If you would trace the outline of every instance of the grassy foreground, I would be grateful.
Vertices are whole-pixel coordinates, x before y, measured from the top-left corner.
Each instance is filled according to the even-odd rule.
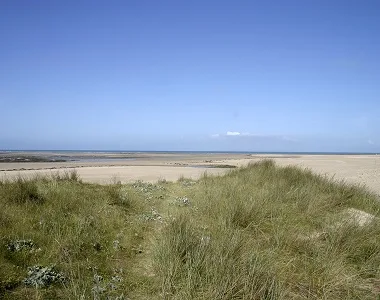
[[[376,299],[380,294],[380,244],[379,199],[362,187],[349,185],[294,167],[278,168],[272,161],[265,160],[244,168],[232,170],[225,176],[204,176],[198,181],[182,178],[174,183],[162,180],[154,184],[138,182],[124,186],[116,182],[107,185],[83,184],[76,173],[54,174],[48,178],[19,179],[12,181],[0,180],[0,299],[7,299]]]

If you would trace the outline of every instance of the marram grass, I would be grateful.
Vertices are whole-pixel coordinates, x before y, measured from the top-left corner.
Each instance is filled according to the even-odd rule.
[[[344,183],[294,167],[278,167],[271,161],[265,160],[244,168],[234,169],[224,176],[210,176],[206,174],[197,182],[184,178],[175,183],[161,180],[154,185],[142,182],[126,185],[118,183],[99,185],[82,183],[77,173],[55,174],[47,178],[38,177],[30,179],[3,180],[0,185],[0,298],[5,299],[273,299],[376,299],[380,293],[380,244],[379,199],[364,188]]]

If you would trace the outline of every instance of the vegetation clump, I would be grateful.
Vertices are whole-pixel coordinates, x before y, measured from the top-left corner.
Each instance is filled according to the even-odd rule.
[[[30,239],[27,240],[23,239],[21,240],[13,240],[7,243],[6,248],[11,252],[30,251],[37,249],[37,248],[34,242]]]
[[[147,182],[144,182],[140,180],[137,180],[132,186],[136,189],[144,193],[147,193],[161,190],[165,190],[165,188],[164,186],[151,183]]]
[[[173,202],[173,204],[180,206],[190,206],[190,202],[191,203],[188,197],[184,196],[180,197],[176,197]]]
[[[33,181],[20,177],[19,176],[16,180],[7,182],[7,184],[0,185],[1,192],[0,197],[7,202],[18,204],[23,204],[27,202],[37,204],[43,203],[45,199],[43,195],[39,190],[37,183]]]
[[[48,286],[55,283],[63,283],[65,280],[65,276],[61,273],[57,272],[54,268],[54,267],[49,266],[45,266],[45,267],[38,265],[34,265],[36,266],[29,267],[28,270],[28,276],[22,281],[27,285],[39,288]]]

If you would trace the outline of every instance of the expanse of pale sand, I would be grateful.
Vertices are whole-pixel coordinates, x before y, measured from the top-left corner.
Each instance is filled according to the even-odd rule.
[[[366,186],[380,196],[380,155],[348,155],[344,156],[338,155],[321,155],[319,156],[302,156],[298,158],[276,158],[275,161],[280,165],[289,165],[289,164],[311,169],[316,172],[321,174],[325,174],[328,176],[333,176],[337,179],[346,181],[350,183],[354,183]]]
[[[109,183],[116,180],[125,183],[140,180],[154,182],[160,179],[175,181],[181,176],[196,179],[206,172],[210,174],[224,174],[229,169],[221,168],[210,168],[214,165],[223,164],[241,166],[266,158],[274,159],[279,166],[295,165],[311,169],[316,172],[354,183],[365,185],[380,196],[380,156],[376,155],[258,155],[236,154],[129,154],[134,160],[122,160],[126,156],[106,162],[50,162],[4,163],[0,164],[0,177],[7,178],[13,178],[20,175],[27,176],[50,174],[58,171],[76,169],[83,181],[98,183]]]

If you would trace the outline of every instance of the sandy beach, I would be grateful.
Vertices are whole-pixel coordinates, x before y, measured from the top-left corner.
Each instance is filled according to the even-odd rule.
[[[205,172],[209,174],[222,174],[231,169],[227,166],[243,166],[256,161],[267,158],[274,159],[278,165],[295,165],[311,169],[316,172],[354,183],[365,185],[380,196],[380,156],[376,155],[269,155],[206,153],[121,153],[94,153],[72,152],[64,156],[65,161],[14,162],[1,162],[0,167],[0,177],[5,178],[13,178],[20,175],[25,176],[32,176],[36,174],[49,174],[59,171],[76,169],[84,182],[109,183],[116,180],[125,183],[140,180],[154,182],[160,179],[165,179],[171,181],[177,180],[180,176],[196,179]],[[54,152],[20,152],[16,153],[1,153],[2,157],[20,158],[26,155],[34,157],[42,157],[49,159],[56,156],[62,159],[63,154]]]

